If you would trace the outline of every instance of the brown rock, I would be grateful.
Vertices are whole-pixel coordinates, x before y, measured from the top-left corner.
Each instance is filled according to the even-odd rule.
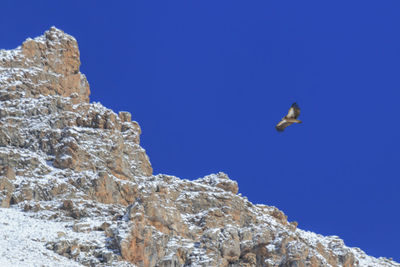
[[[55,28],[51,28],[44,35],[34,39],[28,39],[21,47],[10,51],[0,50],[0,206],[5,207],[15,205],[34,215],[37,219],[62,221],[67,227],[58,238],[47,243],[46,247],[61,255],[73,259],[87,266],[117,266],[120,260],[129,261],[137,266],[301,266],[359,266],[364,256],[359,250],[346,247],[338,237],[324,237],[298,229],[296,222],[288,223],[286,215],[277,208],[265,205],[255,205],[238,194],[238,184],[222,172],[191,181],[167,175],[152,175],[152,167],[144,149],[140,145],[141,128],[128,112],[115,113],[98,103],[89,103],[89,86],[84,75],[79,72],[80,63],[78,46],[74,38]],[[396,267],[400,265],[388,260],[373,259],[375,266]],[[86,238],[74,238],[82,234]],[[69,233],[72,228],[73,236]]]
[[[88,83],[85,76],[79,73],[80,62],[78,46],[76,41],[73,37],[54,27],[52,27],[42,36],[35,39],[29,39],[22,44],[23,65],[33,64],[39,66],[45,65],[44,71],[61,74],[60,78],[52,77],[54,78],[49,80],[49,86],[44,85],[38,88],[39,92],[35,91],[30,92],[33,95],[42,95],[57,94],[68,97],[74,94],[81,101],[88,102],[90,92]]]
[[[64,200],[62,206],[63,209],[68,211],[72,211],[74,207],[73,202],[70,200]]]
[[[9,166],[2,166],[4,167],[0,167],[0,177],[2,176],[8,179],[9,180],[14,180],[15,178],[15,173],[13,168]]]
[[[226,191],[232,192],[233,194],[237,194],[238,190],[238,186],[236,181],[230,180],[228,176],[224,173],[220,172],[216,174],[212,174],[205,177],[197,180],[197,182],[206,184],[220,188]]]

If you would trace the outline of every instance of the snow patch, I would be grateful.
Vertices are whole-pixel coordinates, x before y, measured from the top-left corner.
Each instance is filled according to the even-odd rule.
[[[72,260],[61,256],[50,250],[46,249],[45,245],[48,241],[57,239],[59,233],[66,231],[64,223],[49,221],[45,221],[29,217],[26,213],[9,208],[0,208],[0,266],[49,266],[84,266]]]

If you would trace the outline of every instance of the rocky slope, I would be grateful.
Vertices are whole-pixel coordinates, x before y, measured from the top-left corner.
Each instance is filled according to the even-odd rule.
[[[0,50],[0,205],[17,213],[0,212],[4,217],[0,224],[24,228],[22,224],[12,224],[8,217],[26,222],[37,235],[30,244],[44,249],[33,250],[44,265],[60,265],[57,255],[75,265],[98,266],[347,266],[400,266],[389,259],[369,257],[359,249],[346,247],[341,239],[335,236],[326,237],[298,229],[296,222],[288,222],[286,216],[275,207],[253,204],[238,194],[238,184],[223,173],[214,174],[192,181],[184,180],[168,175],[153,175],[151,165],[145,151],[140,145],[140,128],[128,112],[115,113],[98,103],[89,103],[89,85],[84,75],[79,72],[80,61],[77,43],[73,37],[53,27],[42,36],[27,40],[19,47],[13,50]],[[14,265],[17,258],[15,253],[2,251],[2,264]],[[0,248],[9,245],[5,232],[0,231]],[[23,262],[15,263],[20,266],[31,265]],[[48,227],[49,235],[41,231]],[[31,225],[41,224],[38,229]]]

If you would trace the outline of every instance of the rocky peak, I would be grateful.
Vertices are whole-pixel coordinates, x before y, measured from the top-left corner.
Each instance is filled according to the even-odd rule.
[[[128,112],[115,113],[98,103],[89,103],[89,87],[84,75],[79,72],[80,59],[76,39],[53,27],[42,36],[26,41],[15,50],[0,50],[0,181],[0,222],[9,228],[13,225],[20,228],[14,232],[30,227],[35,234],[33,246],[37,246],[38,255],[26,257],[25,248],[12,244],[25,253],[2,253],[0,264],[17,265],[55,265],[54,259],[70,260],[68,265],[105,266],[258,266],[276,267],[293,266],[400,266],[389,259],[369,257],[359,249],[346,247],[343,241],[335,236],[325,237],[298,229],[296,222],[288,222],[285,214],[275,207],[264,205],[255,205],[238,193],[238,184],[223,173],[213,174],[191,181],[164,174],[153,175],[151,164],[144,150],[140,145],[140,128]],[[0,247],[7,247],[10,233],[3,233],[0,226]],[[14,221],[7,221],[8,215],[28,224],[22,226]],[[47,231],[42,233],[36,225],[42,225]],[[29,233],[22,238],[31,238]]]
[[[19,47],[10,51],[0,50],[0,85],[4,91],[5,88],[8,94],[2,93],[3,99],[12,98],[22,95],[26,97],[36,97],[51,95],[58,95],[72,98],[74,103],[83,102],[89,103],[90,88],[85,76],[79,72],[80,62],[79,51],[77,41],[73,37],[54,27],[52,27],[42,35],[34,39],[29,38]]]

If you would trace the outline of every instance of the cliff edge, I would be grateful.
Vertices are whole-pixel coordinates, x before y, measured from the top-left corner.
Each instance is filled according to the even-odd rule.
[[[298,229],[296,222],[287,222],[287,216],[277,208],[265,205],[254,205],[238,193],[238,184],[222,172],[191,181],[164,174],[153,175],[150,161],[140,143],[140,128],[128,112],[115,113],[98,103],[89,103],[90,88],[85,76],[79,71],[80,63],[78,45],[73,37],[52,26],[43,36],[28,40],[15,50],[0,50],[0,207],[0,230],[0,243],[0,247],[14,246],[10,250],[0,249],[2,265],[31,266],[35,265],[138,266],[303,266],[400,266],[389,259],[370,257],[358,248],[349,248],[336,236],[326,237]],[[29,242],[29,250],[19,244],[23,241]]]

